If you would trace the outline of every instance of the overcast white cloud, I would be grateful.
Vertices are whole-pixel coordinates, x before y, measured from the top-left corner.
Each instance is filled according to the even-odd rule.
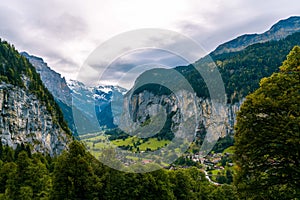
[[[42,57],[52,68],[68,78],[76,78],[76,73],[90,53],[101,43],[118,34],[135,29],[146,28],[160,28],[173,30],[190,37],[202,45],[207,51],[211,51],[219,44],[245,33],[258,33],[266,31],[272,25],[279,20],[294,15],[300,15],[300,4],[298,0],[264,0],[213,0],[209,1],[189,0],[154,0],[150,1],[138,0],[129,0],[125,1],[115,0],[106,1],[102,0],[89,0],[85,1],[79,0],[25,0],[12,0],[2,2],[0,6],[0,37],[5,39],[14,44],[18,50]],[[169,65],[175,63],[170,61]]]

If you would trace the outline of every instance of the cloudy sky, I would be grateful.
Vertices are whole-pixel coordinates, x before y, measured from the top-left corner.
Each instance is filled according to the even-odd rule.
[[[2,2],[0,6],[0,37],[14,44],[19,51],[26,51],[31,54],[41,57],[47,62],[49,66],[67,78],[76,79],[78,72],[89,55],[100,45],[113,37],[128,31],[145,28],[152,28],[167,29],[187,36],[199,43],[207,53],[212,51],[220,44],[245,33],[261,33],[269,29],[273,24],[282,19],[295,15],[300,15],[300,4],[298,0],[226,0],[154,0],[150,1],[140,0],[128,0],[124,1],[118,0],[89,0],[85,1],[79,0],[11,0]],[[130,57],[138,59],[151,59],[151,55],[158,55],[152,51],[139,52],[134,55],[127,55],[114,62],[123,62]],[[158,54],[165,61],[163,65],[184,64],[184,62],[174,59],[164,53]],[[204,55],[199,54],[199,58]]]

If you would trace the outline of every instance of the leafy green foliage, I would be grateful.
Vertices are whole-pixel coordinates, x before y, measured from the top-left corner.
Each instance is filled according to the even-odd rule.
[[[235,181],[239,192],[243,197],[247,197],[253,199],[292,199],[300,196],[300,104],[300,46],[295,46],[281,67],[279,73],[274,73],[271,77],[262,79],[260,83],[260,88],[248,96],[243,104],[239,113],[238,112],[235,139],[235,161],[237,165],[237,176]]]

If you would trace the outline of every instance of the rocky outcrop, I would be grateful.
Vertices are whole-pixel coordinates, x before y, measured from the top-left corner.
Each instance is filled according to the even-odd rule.
[[[58,73],[53,70],[45,63],[43,59],[35,56],[30,55],[26,52],[22,52],[21,55],[25,56],[29,61],[35,68],[38,73],[39,73],[44,84],[51,93],[55,98],[56,99],[68,105],[70,105],[72,100],[71,97],[71,91],[66,82],[65,78],[61,76],[62,75]]]
[[[43,102],[42,102],[34,95],[29,93],[26,89],[8,84],[2,83],[0,85],[0,135],[1,141],[4,145],[8,145],[16,148],[17,144],[25,143],[32,145],[32,151],[35,152],[49,153],[51,155],[56,155],[66,148],[71,139],[69,135],[67,135],[53,118],[47,109]]]

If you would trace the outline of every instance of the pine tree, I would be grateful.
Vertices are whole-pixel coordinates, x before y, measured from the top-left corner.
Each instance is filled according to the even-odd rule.
[[[93,166],[88,153],[86,152],[85,147],[81,143],[77,141],[73,141],[69,146],[69,151],[62,154],[57,160],[53,174],[53,190],[51,198],[54,199],[92,199],[96,196],[98,188],[102,185],[99,185],[99,178],[95,175]]]

